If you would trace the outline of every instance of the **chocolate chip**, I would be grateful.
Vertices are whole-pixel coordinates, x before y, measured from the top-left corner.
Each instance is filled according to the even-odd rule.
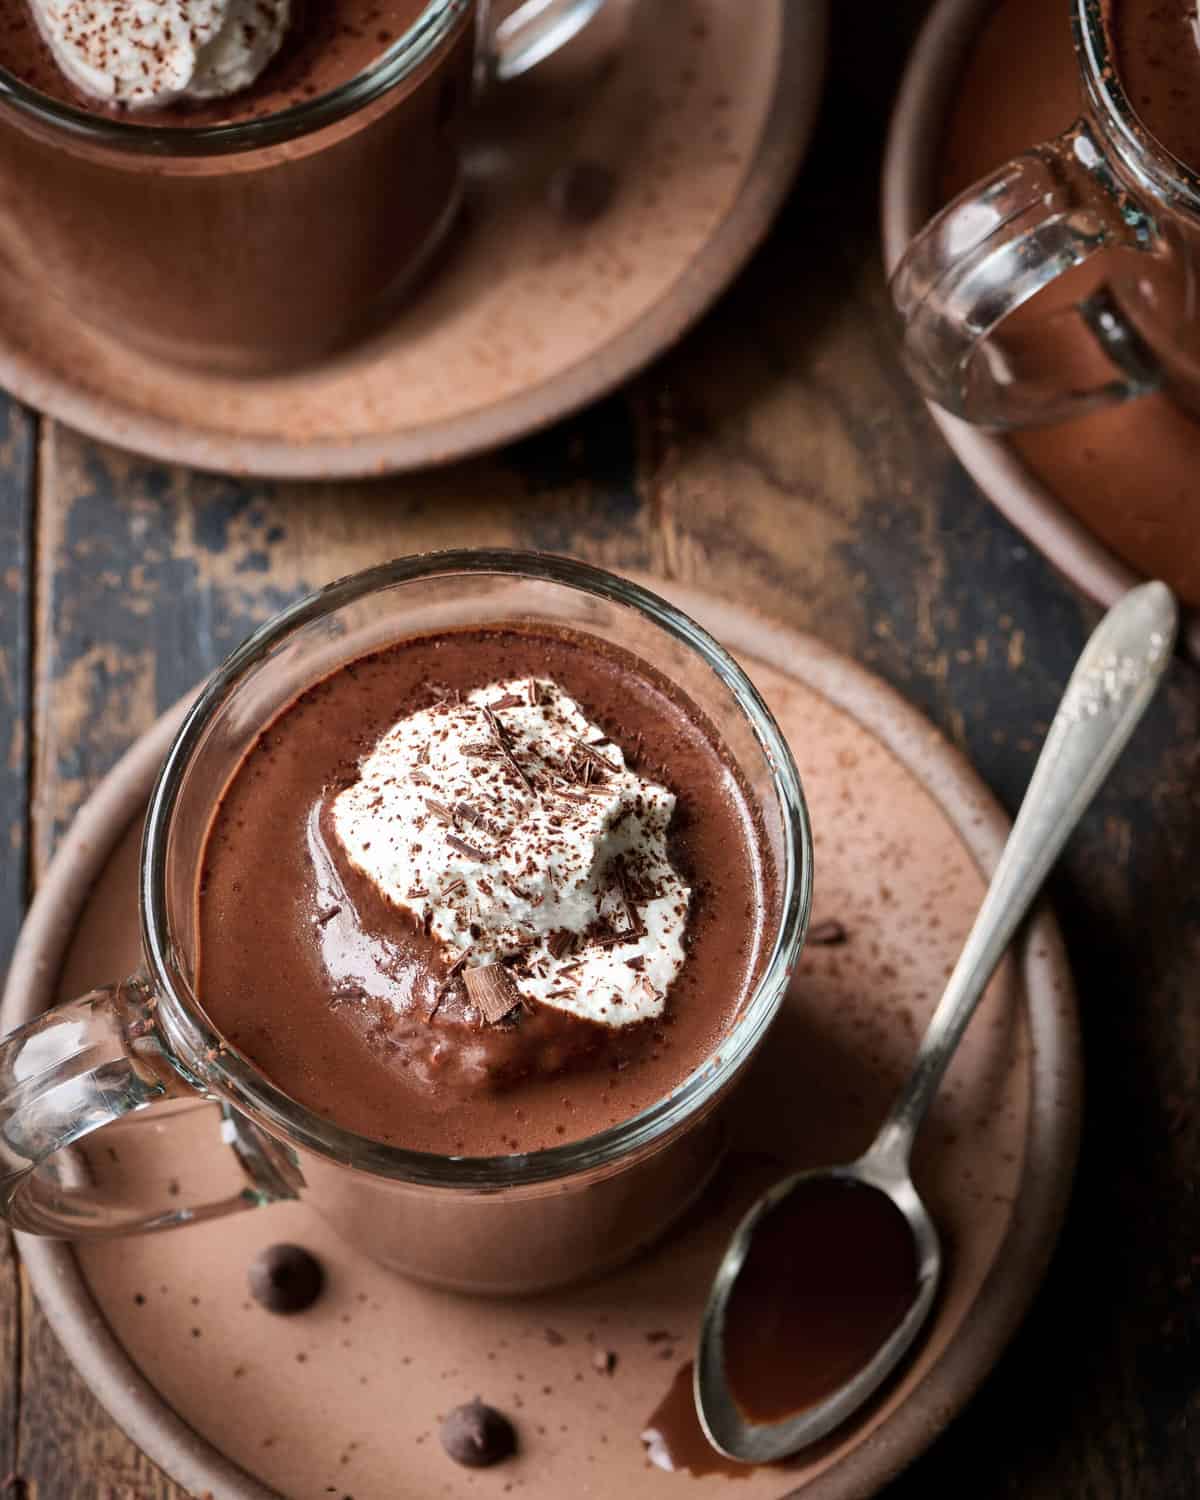
[[[815,924],[810,928],[807,938],[808,943],[812,945],[829,946],[835,946],[843,944],[848,940],[848,933],[843,924],[835,919],[828,919]]]
[[[464,1466],[475,1468],[488,1467],[512,1455],[517,1447],[516,1433],[510,1421],[502,1413],[476,1399],[458,1407],[448,1414],[441,1427],[440,1437],[443,1448],[451,1459]]]
[[[548,195],[551,206],[565,221],[577,224],[588,224],[601,217],[608,208],[614,195],[616,184],[614,174],[608,167],[596,162],[579,161],[567,165],[555,172],[548,185]]]
[[[295,1245],[283,1243],[267,1247],[252,1262],[248,1275],[249,1289],[254,1299],[272,1313],[291,1314],[305,1310],[317,1300],[323,1288],[324,1274],[320,1263],[307,1250]]]

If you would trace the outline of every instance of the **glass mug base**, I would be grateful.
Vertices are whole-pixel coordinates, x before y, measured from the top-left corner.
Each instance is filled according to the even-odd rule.
[[[725,1148],[725,1106],[777,1014],[803,939],[811,896],[811,838],[795,766],[774,722],[740,669],[696,625],[644,590],[577,563],[537,555],[467,552],[406,559],[332,586],[264,626],[213,678],[175,738],[152,796],[143,849],[141,905],[146,974],[56,1008],[0,1043],[0,1210],[16,1228],[63,1238],[163,1229],[301,1197],[350,1242],[399,1273],[458,1291],[512,1295],[588,1278],[628,1260],[662,1236],[700,1197]],[[714,1052],[659,1100],[588,1137],[511,1156],[471,1157],[408,1150],[356,1134],[287,1095],[215,1030],[194,987],[196,872],[216,801],[259,732],[300,692],[364,651],[431,630],[507,620],[574,628],[623,647],[669,679],[714,723],[754,797],[775,876],[760,955]],[[192,1180],[202,1150],[228,1169],[217,1184]],[[109,1151],[114,1131],[138,1149]],[[216,1150],[211,1131],[220,1127],[226,1150]]]
[[[491,1295],[523,1295],[596,1278],[650,1250],[697,1203],[719,1166],[728,1144],[724,1116],[718,1109],[645,1158],[577,1188],[559,1185],[521,1196],[483,1193],[455,1198],[397,1184],[347,1178],[342,1169],[305,1154],[299,1167],[318,1211],[338,1235],[376,1261],[411,1279],[456,1292]]]

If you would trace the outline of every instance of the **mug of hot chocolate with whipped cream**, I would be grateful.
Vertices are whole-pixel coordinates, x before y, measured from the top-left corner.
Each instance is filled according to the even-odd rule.
[[[253,374],[293,369],[339,349],[374,328],[435,259],[459,208],[464,126],[480,82],[519,74],[568,39],[599,7],[603,0],[526,0],[496,25],[484,0],[27,0],[0,0],[0,261],[36,295],[59,297],[85,321],[160,358],[216,371]]]
[[[405,559],[333,585],[265,625],[213,676],[171,746],[150,805],[142,858],[143,969],[129,980],[52,1011],[0,1044],[0,1209],[16,1227],[72,1237],[164,1226],[303,1196],[346,1238],[397,1271],[456,1290],[522,1292],[592,1276],[646,1247],[694,1202],[722,1158],[727,1101],[775,1019],[801,947],[811,900],[812,844],[796,767],[776,723],[740,667],[694,622],[639,586],[572,561],[531,554],[460,552]],[[173,1174],[173,1121],[196,1118],[152,1106],[201,1093],[213,1102],[213,1151],[228,1155],[244,1187],[218,1202],[154,1196]],[[162,1170],[140,1185],[108,1145],[105,1124],[145,1107]],[[72,1171],[60,1167],[61,1143],[72,1142]]]
[[[1072,29],[1079,86],[1079,115],[1056,137],[1029,150],[970,187],[925,225],[906,249],[893,273],[890,291],[902,326],[904,363],[926,397],[957,417],[996,431],[1058,423],[1161,390],[1200,420],[1200,5],[1194,0],[1046,0]],[[1046,300],[1039,295],[1065,277]],[[1090,261],[1083,280],[1071,278]]]

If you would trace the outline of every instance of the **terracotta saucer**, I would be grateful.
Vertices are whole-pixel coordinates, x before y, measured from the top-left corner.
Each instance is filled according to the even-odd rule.
[[[1029,431],[1001,440],[931,407],[931,413],[962,463],[1002,512],[1080,589],[1105,605],[1144,577],[1162,577],[1193,607],[1200,606],[1200,547],[1196,542],[1194,478],[1200,464],[1200,424],[1188,418],[1165,396],[1152,396],[1066,424]],[[913,51],[892,117],[883,176],[883,231],[886,264],[890,272],[911,237],[939,205],[1011,157],[1058,133],[1080,113],[1079,91],[1066,0],[939,0]],[[1045,297],[1075,300],[1106,275],[1101,257],[1065,291],[1052,289]],[[1200,623],[1193,612],[1183,636],[1186,651],[1200,661]]]
[[[108,1410],[161,1467],[191,1491],[230,1500],[420,1497],[465,1493],[471,1481],[439,1449],[438,1414],[478,1393],[511,1413],[521,1428],[520,1456],[473,1481],[476,1491],[561,1499],[568,1494],[659,1500],[686,1493],[838,1500],[870,1495],[930,1443],[983,1379],[1027,1308],[1041,1278],[1062,1217],[1077,1149],[1080,1061],[1073,993],[1056,925],[1042,913],[985,1000],[922,1137],[918,1177],[950,1245],[948,1280],[930,1335],[895,1385],[860,1419],[799,1465],[693,1479],[650,1464],[640,1436],[668,1392],[681,1392],[705,1290],[725,1237],[749,1198],[787,1165],[838,1159],[862,1148],[908,1062],[975,909],[1006,832],[1003,816],[967,765],[892,690],[814,641],[697,594],[660,585],[743,656],[795,746],[817,830],[817,922],[836,917],[849,935],[840,946],[810,945],[782,1016],[739,1103],[734,1153],[699,1210],[651,1254],[626,1270],[581,1288],[525,1300],[493,1301],[452,1296],[409,1285],[348,1250],[304,1204],[277,1205],[212,1224],[78,1249],[21,1236],[21,1249],[38,1295],[64,1346]],[[137,959],[134,875],[138,825],[153,773],[174,726],[166,719],[132,749],[83,808],[42,885],[18,947],[0,1018],[8,1028],[65,994],[129,969]],[[331,1276],[327,1295],[305,1316],[273,1319],[246,1298],[246,1265],[262,1245],[297,1239],[321,1255]],[[195,1147],[185,1160],[145,1167],[178,1176],[186,1193],[230,1171],[214,1108],[192,1109]],[[155,1152],[154,1114],[130,1121],[114,1144],[127,1162]],[[596,1351],[617,1357],[611,1370],[597,1369]]]
[[[80,324],[52,299],[37,299],[0,267],[0,382],[21,399],[93,436],[158,458],[221,471],[302,478],[359,476],[418,468],[489,449],[548,424],[616,386],[678,338],[727,285],[761,240],[792,181],[814,123],[825,59],[826,1],[613,0],[600,17],[557,57],[523,79],[497,89],[478,122],[478,142],[469,158],[466,207],[452,251],[411,305],[382,333],[339,359],[278,380],[205,378],[148,358]],[[555,176],[580,160],[609,167],[616,187],[610,207],[591,223],[572,222],[552,205]]]

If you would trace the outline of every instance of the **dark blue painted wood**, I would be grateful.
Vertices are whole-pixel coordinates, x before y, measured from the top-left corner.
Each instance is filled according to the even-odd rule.
[[[0,710],[0,906],[0,973],[6,968],[25,904],[27,877],[28,764],[30,739],[33,483],[35,455],[35,423],[28,412],[0,394]]]
[[[36,423],[29,413],[0,392],[0,849],[0,975],[6,971],[26,902],[29,840],[28,812],[31,680],[32,568]],[[7,1232],[0,1240],[0,1472],[8,1473],[16,1464],[22,1376],[21,1352],[20,1284],[15,1251]]]

